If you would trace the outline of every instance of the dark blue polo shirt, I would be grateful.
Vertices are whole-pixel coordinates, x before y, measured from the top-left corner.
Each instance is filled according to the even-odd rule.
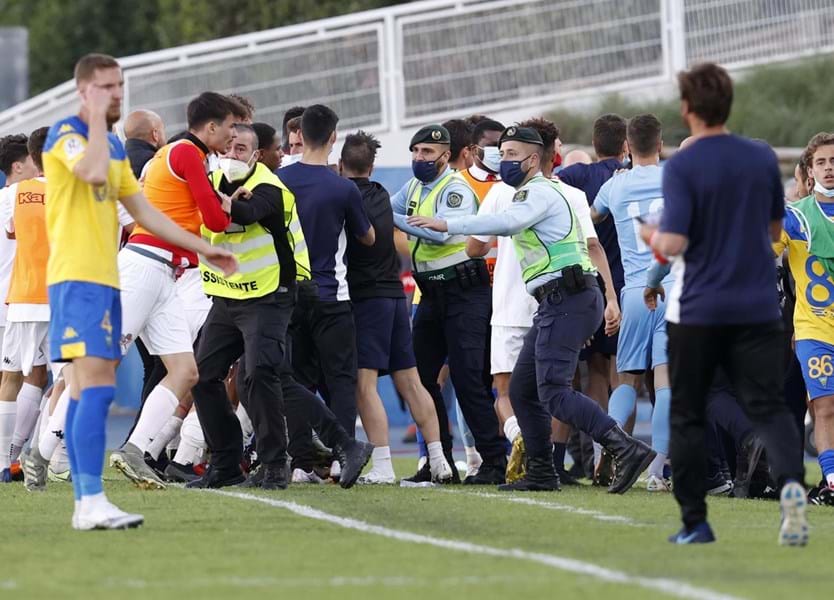
[[[623,164],[616,159],[611,158],[590,164],[578,163],[565,168],[558,172],[559,179],[572,186],[580,189],[586,194],[588,202],[592,206],[599,190],[605,182],[609,180],[617,170],[623,168]],[[597,236],[606,253],[614,284],[618,296],[625,283],[619,244],[613,219],[609,218],[595,225]]]
[[[667,321],[687,325],[716,325],[760,323],[779,320],[781,316],[777,291],[776,271],[769,230],[772,221],[781,221],[784,215],[784,191],[776,155],[766,144],[734,135],[719,135],[699,139],[691,146],[675,155],[664,165],[663,182],[664,209],[660,231],[685,235],[689,241],[683,256],[672,266],[677,280],[667,299]]]
[[[347,245],[347,236],[361,237],[368,233],[370,224],[364,210],[360,191],[352,181],[338,176],[329,167],[321,165],[309,165],[300,162],[278,170],[277,175],[295,196],[297,210],[308,249],[313,277],[318,284],[320,301],[344,301],[350,299],[346,274],[347,270],[345,256]]]

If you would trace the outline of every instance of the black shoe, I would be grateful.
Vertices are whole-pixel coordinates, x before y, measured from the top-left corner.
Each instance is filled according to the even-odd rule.
[[[165,480],[165,470],[170,462],[165,452],[161,452],[159,459],[154,459],[148,452],[144,452],[144,461],[157,475],[160,479]]]
[[[731,494],[731,497],[738,498],[748,498],[750,495],[750,489],[751,483],[761,460],[764,447],[763,442],[757,437],[751,434],[742,443],[741,447],[737,453],[736,470],[736,476]]]
[[[222,471],[210,465],[204,475],[197,479],[186,484],[186,488],[195,489],[215,489],[237,485],[243,483],[246,479],[239,467],[232,470]]]
[[[240,484],[240,487],[249,489],[256,488],[261,488],[265,469],[264,465],[260,465],[253,470],[250,471],[244,482]]]
[[[567,470],[563,467],[556,467],[556,473],[562,485],[572,486],[576,486],[580,485],[579,480],[572,476],[571,472]]]
[[[464,479],[464,485],[500,485],[505,484],[507,463],[506,457],[502,455],[500,457],[484,461],[475,475],[469,476]]]
[[[164,471],[164,479],[167,481],[177,483],[188,483],[200,478],[194,471],[192,465],[184,465],[170,460]]]
[[[374,447],[372,444],[353,440],[345,447],[340,447],[335,449],[335,454],[341,467],[341,472],[339,483],[342,488],[347,489],[353,486],[364,468],[370,459]]]
[[[560,480],[554,468],[552,457],[548,452],[548,456],[536,457],[528,457],[525,466],[525,473],[524,477],[512,483],[503,484],[498,486],[498,490],[503,491],[561,491]]]
[[[431,473],[430,466],[427,459],[426,461],[418,470],[414,475],[402,479],[402,482],[417,484],[431,482]]]
[[[271,464],[264,464],[258,472],[262,472],[260,488],[266,490],[284,490],[288,488],[288,479],[287,466],[286,462],[282,461]]]
[[[808,503],[815,505],[821,505],[834,506],[834,491],[827,484],[826,480],[824,478],[819,485],[808,491]]]
[[[608,487],[612,484],[614,476],[614,463],[613,456],[610,452],[603,448],[601,452],[600,459],[593,472],[592,481],[592,486],[604,487]]]
[[[614,476],[608,489],[608,493],[624,493],[634,485],[640,475],[649,465],[657,453],[646,444],[630,436],[616,424],[605,434],[600,442],[614,457]]]
[[[707,495],[716,496],[729,496],[733,489],[733,482],[721,470],[706,478],[706,491]]]

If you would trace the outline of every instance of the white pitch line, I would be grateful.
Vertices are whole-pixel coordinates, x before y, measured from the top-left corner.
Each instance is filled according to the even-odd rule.
[[[588,516],[596,520],[612,523],[616,523],[636,527],[644,527],[648,525],[636,521],[629,517],[618,515],[611,515],[599,511],[582,508],[570,505],[505,494],[499,494],[484,492],[460,492],[449,490],[437,490],[441,492],[456,495],[463,495],[486,498],[499,499],[508,502],[525,505],[541,507],[546,509],[565,512],[584,516]]]
[[[227,497],[260,503],[287,510],[297,515],[333,524],[341,527],[400,541],[422,544],[472,554],[477,554],[503,558],[511,558],[539,564],[563,571],[584,575],[605,582],[634,585],[680,598],[696,600],[739,600],[737,597],[694,586],[679,580],[635,576],[591,563],[556,555],[532,552],[517,548],[501,548],[472,543],[461,540],[445,539],[376,525],[355,519],[331,514],[309,506],[287,501],[244,493],[219,490],[206,490],[207,492]]]

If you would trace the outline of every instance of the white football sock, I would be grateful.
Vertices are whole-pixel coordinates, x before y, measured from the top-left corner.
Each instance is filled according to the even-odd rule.
[[[16,413],[16,402],[10,402],[0,401],[0,470],[5,469],[10,467],[10,454],[13,435],[15,427]]]
[[[504,424],[503,429],[506,439],[511,443],[515,441],[516,437],[522,433],[518,424],[516,416],[513,415],[506,420]]]
[[[206,446],[203,432],[196,411],[191,411],[184,420],[180,433],[180,444],[173,461],[184,465],[200,463]]]
[[[49,461],[58,446],[63,440],[67,409],[70,399],[70,389],[68,385],[60,395],[52,414],[48,417],[46,429],[42,431],[38,446],[42,457]]]
[[[251,420],[242,403],[239,403],[235,412],[237,417],[240,422],[242,431],[242,438],[245,444],[248,442],[254,433],[254,427]]]
[[[429,458],[430,464],[436,465],[441,464],[444,459],[444,455],[442,446],[442,442],[438,441],[427,443],[427,447]]]
[[[33,431],[39,415],[42,396],[42,390],[38,387],[24,382],[17,397],[16,404],[17,405],[15,426],[11,446],[11,461],[17,460],[24,445],[32,436]]]
[[[595,467],[599,465],[600,460],[602,452],[602,446],[598,443],[594,441],[593,444],[594,463]]]
[[[373,448],[371,459],[372,459],[372,470],[381,474],[394,476],[394,472],[391,459],[390,446],[382,446]]]
[[[52,454],[50,461],[50,468],[55,473],[63,473],[70,470],[69,460],[65,443],[61,440],[54,452]]]
[[[179,402],[175,394],[170,390],[160,384],[153,389],[148,396],[143,407],[138,421],[128,441],[135,446],[142,452],[147,452],[152,441],[160,432],[174,412]]]
[[[653,475],[662,479],[664,467],[667,457],[665,454],[657,453],[656,457],[653,460],[649,465],[648,472],[651,477]]]
[[[169,443],[178,435],[183,423],[183,419],[173,414],[165,424],[160,432],[154,438],[148,448],[148,453],[152,456],[154,460],[158,460],[159,456]]]
[[[177,433],[168,444],[165,449],[169,452],[176,452],[179,446],[180,442],[180,432],[178,429]]]
[[[465,447],[465,450],[467,465],[472,468],[477,468],[483,463],[482,458],[478,452],[475,447]]]

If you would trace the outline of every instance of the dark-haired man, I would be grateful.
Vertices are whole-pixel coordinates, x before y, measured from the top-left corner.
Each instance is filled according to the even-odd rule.
[[[460,172],[465,172],[474,162],[473,151],[472,153],[474,125],[465,119],[451,119],[442,124],[449,131],[450,139],[450,157],[449,166],[453,169]]]
[[[290,154],[290,148],[288,124],[292,119],[301,117],[304,111],[304,107],[300,106],[296,106],[287,110],[284,115],[282,121],[282,129],[281,133],[282,145],[282,150],[285,155]]]
[[[615,172],[623,167],[623,161],[627,155],[626,122],[620,115],[604,114],[594,121],[592,141],[598,161],[590,164],[577,163],[558,172],[559,179],[585,192],[588,202],[592,205],[601,186],[612,177]],[[612,358],[617,352],[617,335],[606,335],[602,323],[590,342],[590,346],[582,352],[582,359],[587,360],[589,373],[587,392],[603,409],[607,409],[609,391],[614,373]],[[611,220],[606,220],[595,225],[599,239],[607,257],[615,289],[614,298],[618,298],[625,282],[616,230]]]
[[[119,261],[124,321],[121,344],[124,354],[140,334],[149,354],[161,357],[167,373],[148,394],[133,430],[124,446],[110,456],[110,463],[139,487],[164,488],[163,482],[145,462],[144,456],[156,438],[155,452],[161,451],[159,435],[173,417],[177,420],[166,430],[165,437],[175,435],[190,406],[190,391],[197,381],[197,369],[193,353],[193,345],[198,327],[190,327],[185,308],[190,290],[197,293],[197,302],[204,302],[197,271],[197,255],[159,239],[139,225],[133,232],[126,247],[119,254]],[[150,203],[189,232],[199,236],[201,224],[215,232],[223,232],[229,224],[230,199],[214,190],[205,175],[208,155],[225,153],[233,138],[236,104],[226,96],[206,91],[191,101],[187,108],[188,132],[185,137],[160,149],[147,168],[143,190]]]
[[[281,147],[280,140],[276,131],[272,126],[266,123],[256,122],[251,125],[257,135],[259,156],[258,161],[262,163],[274,173],[281,166],[283,154]]]
[[[669,540],[678,544],[714,542],[715,538],[707,520],[705,497],[706,459],[704,430],[707,394],[718,366],[724,369],[766,449],[771,472],[781,490],[782,522],[778,540],[783,545],[804,545],[808,538],[805,491],[799,483],[803,474],[801,459],[796,450],[800,437],[783,397],[783,327],[775,283],[777,277],[770,243],[779,240],[785,211],[783,186],[776,156],[765,144],[730,134],[725,126],[732,105],[733,85],[728,73],[718,65],[705,62],[679,74],[681,114],[696,141],[663,165],[664,207],[660,227],[643,225],[642,235],[659,257],[674,257],[673,273],[676,283],[667,300],[669,366],[672,390],[670,451],[675,479],[674,494],[681,507],[683,528]]]
[[[409,224],[449,233],[513,236],[527,290],[540,303],[533,325],[526,335],[510,381],[510,395],[527,449],[526,476],[522,479],[498,488],[510,491],[558,490],[561,484],[554,468],[551,440],[551,416],[588,433],[612,453],[617,468],[609,493],[625,493],[655,455],[644,443],[630,437],[589,398],[571,387],[580,349],[603,318],[603,301],[596,278],[596,271],[589,257],[585,240],[575,212],[561,192],[557,183],[541,176],[545,148],[542,138],[534,128],[513,126],[505,130],[499,143],[502,154],[501,174],[503,182],[517,189],[510,207],[499,214],[463,216],[446,220],[427,216],[410,216]],[[544,165],[549,171],[553,163]]]
[[[370,180],[379,143],[372,135],[361,131],[347,136],[341,152],[340,171],[356,184],[362,194],[364,208],[375,231],[376,240],[373,246],[368,247],[352,239],[348,240],[348,267],[347,276],[357,330],[358,388],[357,402],[364,429],[370,442],[374,444],[372,470],[360,479],[361,483],[381,484],[394,483],[395,477],[389,447],[387,417],[377,390],[378,374],[382,371],[389,373],[398,391],[408,406],[427,443],[432,480],[441,483],[452,480],[452,469],[443,455],[438,423],[432,398],[420,382],[413,350],[409,310],[399,276],[400,262],[395,246],[393,216],[389,195],[381,185]]]
[[[301,132],[304,148],[301,161],[279,170],[278,175],[296,199],[298,212],[309,252],[313,278],[318,287],[316,296],[311,298],[302,293],[292,326],[293,350],[293,365],[299,382],[310,387],[318,387],[348,434],[354,436],[356,414],[356,331],[351,307],[345,258],[348,235],[369,246],[374,243],[375,234],[362,206],[362,196],[354,183],[335,174],[329,169],[327,159],[336,140],[337,115],[328,106],[314,105],[307,108],[301,118]]]

